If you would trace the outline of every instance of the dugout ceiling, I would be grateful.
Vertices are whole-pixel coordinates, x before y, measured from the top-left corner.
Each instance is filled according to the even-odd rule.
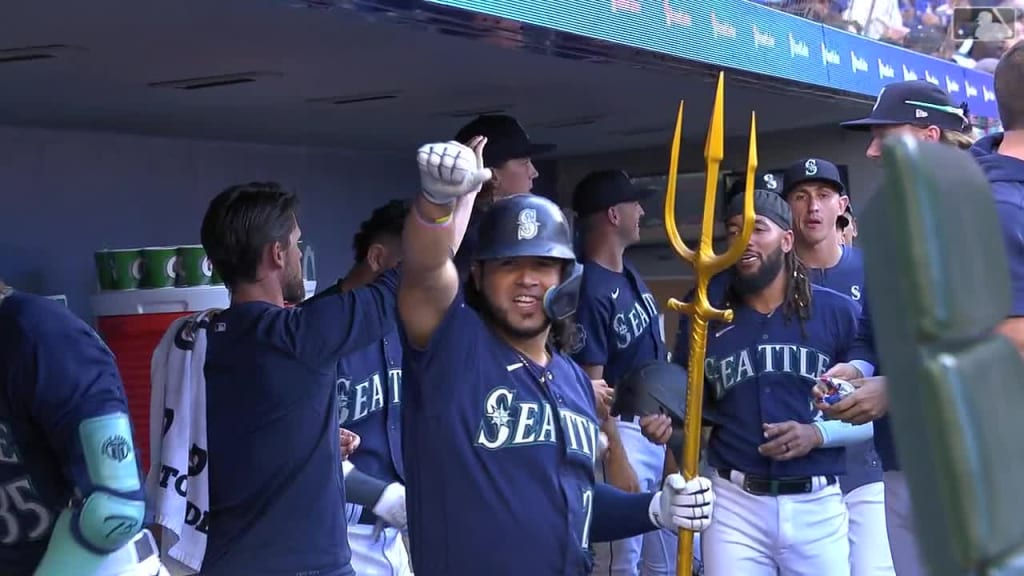
[[[289,0],[166,0],[147,2],[52,0],[0,3],[0,124],[378,150],[406,153],[424,141],[452,136],[456,128],[480,111],[502,110],[520,117],[535,139],[559,143],[561,156],[661,145],[668,141],[678,99],[687,99],[686,136],[702,140],[714,90],[714,74],[664,61],[640,65],[630,55],[602,56],[600,47],[575,52],[572,58],[551,56],[554,50],[525,50],[492,20],[437,7],[427,17],[415,10],[324,9],[330,2]],[[750,108],[759,110],[759,132],[835,123],[864,112],[871,104],[782,91],[766,86],[731,83],[727,88],[727,132],[746,134]]]

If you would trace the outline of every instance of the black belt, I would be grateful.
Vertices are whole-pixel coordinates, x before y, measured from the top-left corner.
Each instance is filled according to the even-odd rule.
[[[813,477],[793,477],[773,479],[744,474],[742,489],[750,494],[762,496],[772,496],[805,494],[813,491]],[[717,469],[718,475],[722,478],[731,481],[732,470],[726,469]],[[825,475],[826,485],[833,485],[838,481],[836,476]]]
[[[373,513],[371,508],[364,506],[361,513],[356,522],[357,524],[375,526],[379,518]]]

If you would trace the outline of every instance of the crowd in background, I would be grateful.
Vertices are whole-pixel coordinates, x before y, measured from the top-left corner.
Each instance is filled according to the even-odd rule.
[[[761,4],[804,17],[841,29],[939,58],[956,62],[962,66],[992,73],[1000,56],[1014,44],[1024,38],[1024,0],[753,0]],[[956,8],[994,8],[1013,8],[1015,17],[1012,22],[1004,22],[1015,31],[1011,38],[1000,41],[985,42],[959,39],[970,35],[970,31],[958,30],[953,17]]]

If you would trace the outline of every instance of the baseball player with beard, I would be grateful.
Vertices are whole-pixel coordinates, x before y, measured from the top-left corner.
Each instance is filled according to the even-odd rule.
[[[864,293],[864,266],[862,253],[852,246],[844,246],[838,221],[846,212],[849,200],[837,166],[823,159],[805,158],[789,166],[785,172],[783,194],[793,212],[794,232],[794,251],[803,264],[812,283],[846,295],[859,304]],[[873,445],[871,423],[859,426],[836,426],[836,421],[817,421],[807,436],[816,448],[846,446],[846,474],[840,477],[840,484],[849,513],[851,576],[891,576],[894,572],[885,525],[885,505],[881,466]]]
[[[148,576],[167,573],[161,566],[152,535],[144,529],[146,505],[141,474],[136,457],[125,392],[113,354],[94,331],[62,305],[50,299],[17,291],[0,282],[0,409],[0,572],[6,576],[55,575],[97,576]]]
[[[401,532],[406,528],[405,492],[401,445],[401,412],[402,358],[401,341],[394,323],[384,338],[368,347],[345,356],[337,364],[338,421],[342,431],[359,439],[358,449],[351,449],[348,460],[354,466],[345,475],[347,504],[348,540],[352,555],[352,567],[358,575],[380,575],[397,576],[412,574]],[[372,283],[383,273],[396,267],[401,259],[401,235],[408,208],[405,202],[393,201],[374,210],[369,219],[363,222],[353,240],[355,263],[346,276],[310,301],[353,290]]]
[[[640,202],[654,191],[633,186],[628,174],[620,170],[592,172],[581,180],[574,191],[573,204],[581,231],[583,276],[576,318],[578,339],[572,356],[592,380],[605,380],[612,389],[632,371],[652,361],[667,359],[657,303],[638,273],[624,257],[625,248],[639,240],[639,223],[644,214]],[[598,469],[599,479],[631,492],[656,490],[664,476],[665,448],[649,441],[642,435],[637,414],[616,414],[602,421],[602,429],[609,437],[608,452]],[[656,529],[642,536],[595,546],[595,574],[633,576],[642,572],[650,576],[674,574],[677,543],[676,535]]]
[[[819,411],[813,406],[812,391],[819,376],[837,360],[844,360],[857,332],[857,307],[847,296],[813,285],[793,249],[792,211],[778,193],[755,189],[755,229],[743,258],[729,271],[716,277],[709,293],[713,306],[735,310],[733,322],[708,327],[705,420],[711,428],[706,450],[707,466],[714,470],[713,483],[716,495],[716,520],[701,536],[703,566],[707,576],[850,575],[847,510],[837,481],[845,472],[845,450],[842,446],[814,448]],[[672,423],[664,417],[650,416],[643,420],[645,435],[660,443],[667,442]],[[742,194],[730,200],[725,218],[730,237],[738,234],[742,224]],[[689,318],[683,317],[672,362],[687,365]]]
[[[403,259],[399,293],[399,310],[405,341],[403,435],[413,567],[417,576],[458,576],[589,575],[591,568],[590,542],[624,539],[659,528],[703,530],[710,522],[712,504],[709,480],[700,477],[687,482],[678,474],[670,475],[658,493],[628,494],[594,480],[594,468],[599,455],[599,428],[590,378],[565,354],[575,330],[568,320],[576,310],[581,270],[575,259],[568,222],[555,203],[535,195],[515,195],[496,202],[483,214],[468,281],[462,284],[452,260],[475,196],[491,175],[481,158],[485,139],[473,139],[471,148],[455,142],[425,145],[418,152],[422,192],[415,200],[403,236]]]

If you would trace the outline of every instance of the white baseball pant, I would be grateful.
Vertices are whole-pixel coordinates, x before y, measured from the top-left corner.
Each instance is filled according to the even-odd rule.
[[[901,471],[888,471],[883,473],[886,521],[889,543],[896,576],[926,576],[928,572],[920,552],[914,528],[912,506],[905,476]]]
[[[850,576],[850,551],[848,535],[848,514],[838,483],[828,485],[823,477],[814,477],[812,493],[778,496],[761,496],[748,493],[742,489],[743,473],[733,471],[729,481],[715,474],[711,479],[716,498],[713,521],[701,535],[704,570],[706,576]]]
[[[667,530],[654,530],[643,535],[618,541],[593,544],[595,560],[592,576],[676,576],[677,535]],[[638,419],[618,421],[618,429],[623,447],[638,478],[641,490],[654,492],[660,489],[664,474],[665,447],[656,445],[647,440],[641,433]],[[598,481],[603,481],[603,471],[600,465],[595,470]]]
[[[858,487],[844,496],[849,516],[849,529],[851,576],[892,576],[896,574],[894,568],[886,526],[885,488],[883,482],[875,482]]]
[[[413,576],[410,562],[402,535],[396,528],[387,527],[374,534],[374,526],[351,523],[348,527],[348,539],[351,552],[351,565],[358,576]]]
[[[98,576],[169,576],[168,570],[162,566],[159,555],[159,550],[154,538],[148,529],[144,529],[127,544],[108,556],[94,574]]]

